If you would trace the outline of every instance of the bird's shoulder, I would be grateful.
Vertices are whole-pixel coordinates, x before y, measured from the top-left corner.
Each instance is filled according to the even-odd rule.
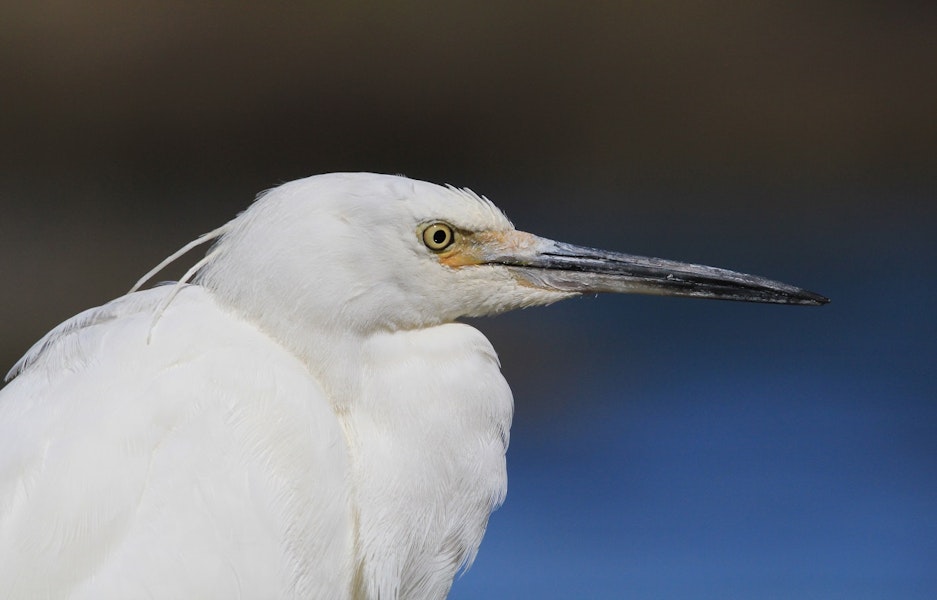
[[[318,406],[325,417],[331,414],[325,392],[300,359],[246,319],[215,301],[210,292],[198,286],[188,285],[165,305],[172,288],[167,286],[130,294],[71,318],[45,335],[14,367],[14,378],[0,393],[0,427],[18,418],[10,415],[48,411],[96,411],[102,414],[121,410],[121,405],[131,405],[138,411],[176,409],[185,413],[213,402],[230,408],[245,401],[273,400]]]
[[[68,358],[75,354],[77,349],[73,347],[70,353],[61,342],[73,334],[154,308],[159,300],[169,291],[168,286],[162,286],[148,291],[129,294],[117,298],[103,305],[87,309],[67,319],[44,335],[19,359],[5,376],[5,380],[9,381],[22,374],[42,357],[46,357],[51,354],[57,354],[61,358]]]
[[[57,378],[81,372],[87,367],[112,360],[123,366],[113,371],[114,375],[131,370],[139,377],[146,369],[160,369],[227,348],[237,347],[241,352],[269,352],[283,349],[250,323],[215,301],[211,293],[197,285],[172,286],[164,285],[151,289],[127,294],[100,306],[88,309],[64,321],[39,339],[12,368],[6,377],[7,381],[32,377],[54,383]]]

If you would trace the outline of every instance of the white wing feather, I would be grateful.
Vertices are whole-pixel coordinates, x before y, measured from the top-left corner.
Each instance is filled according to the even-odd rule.
[[[147,342],[153,311],[171,290],[170,286],[132,294],[71,319],[41,340],[13,370],[20,374],[0,392],[0,595],[4,598],[261,598],[341,598],[350,596],[354,531],[348,495],[349,452],[339,424],[321,389],[300,361],[260,331],[217,305],[202,288],[188,285],[168,307]]]

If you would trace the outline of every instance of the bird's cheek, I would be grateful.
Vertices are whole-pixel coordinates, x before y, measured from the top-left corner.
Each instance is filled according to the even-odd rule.
[[[479,256],[473,252],[463,251],[458,249],[440,255],[438,260],[442,264],[451,268],[456,268],[481,264],[483,262]]]

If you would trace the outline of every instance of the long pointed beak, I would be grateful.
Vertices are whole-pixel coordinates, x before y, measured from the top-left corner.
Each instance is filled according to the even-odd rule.
[[[828,303],[828,298],[798,287],[760,277],[713,267],[595,249],[549,240],[521,232],[513,232],[501,241],[506,243],[488,245],[484,263],[505,265],[526,285],[545,289],[582,294],[608,292],[613,293],[640,293],[780,304],[821,305]]]

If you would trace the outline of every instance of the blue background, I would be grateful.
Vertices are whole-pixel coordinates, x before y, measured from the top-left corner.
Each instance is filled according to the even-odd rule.
[[[882,234],[876,243],[828,251],[830,238],[815,231],[806,234],[806,247],[785,265],[785,240],[769,240],[740,252],[745,268],[762,263],[831,296],[833,303],[820,309],[720,303],[664,298],[602,297],[506,317],[487,330],[496,343],[512,349],[501,356],[519,404],[509,454],[509,497],[493,518],[476,564],[454,588],[453,598],[503,597],[508,598],[929,598],[937,591],[937,388],[933,378],[937,325],[931,306],[937,285],[924,275],[937,255],[929,227]]]
[[[937,598],[937,281],[937,76],[937,4],[924,2],[620,2],[405,2],[330,2],[215,6],[170,2],[10,3],[0,8],[0,66],[5,82],[0,122],[0,364],[9,365],[58,321],[124,293],[140,275],[184,243],[230,219],[261,190],[290,179],[334,170],[372,170],[467,186],[497,202],[520,229],[568,242],[725,267],[797,284],[832,298],[826,307],[790,307],[637,296],[585,298],[472,322],[491,338],[516,397],[507,502],[493,515],[476,563],[453,587],[452,598],[850,598]]]

